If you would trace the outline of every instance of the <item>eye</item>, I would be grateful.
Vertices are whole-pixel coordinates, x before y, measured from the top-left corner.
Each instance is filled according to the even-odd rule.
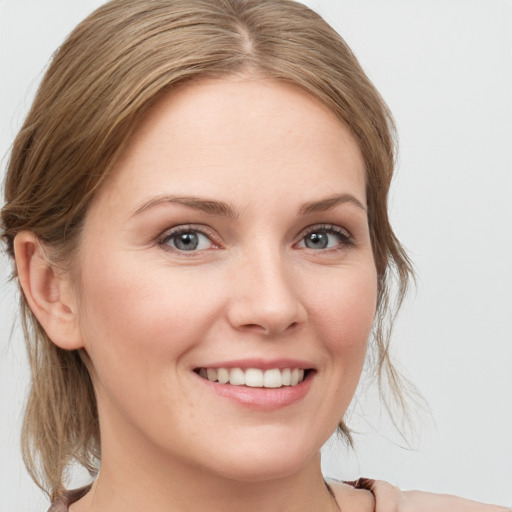
[[[354,245],[353,239],[349,232],[338,226],[331,225],[327,226],[314,226],[308,229],[298,245],[299,248],[304,248],[316,250],[335,249],[345,247],[350,247]]]
[[[198,229],[187,227],[181,227],[166,233],[159,243],[170,248],[170,249],[181,252],[189,252],[205,250],[216,247],[209,235]]]

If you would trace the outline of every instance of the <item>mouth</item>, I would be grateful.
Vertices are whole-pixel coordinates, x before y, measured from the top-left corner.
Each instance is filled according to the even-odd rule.
[[[273,389],[287,387],[295,387],[302,383],[314,370],[305,368],[273,368],[269,369],[251,368],[243,369],[239,367],[233,368],[220,368],[197,368],[194,370],[199,376],[208,381],[237,386],[253,388],[268,388]]]

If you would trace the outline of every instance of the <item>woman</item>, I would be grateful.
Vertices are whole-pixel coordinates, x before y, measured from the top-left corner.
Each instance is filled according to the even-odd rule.
[[[393,167],[392,123],[387,109],[344,43],[316,15],[292,2],[167,2],[126,0],[109,3],[78,27],[54,58],[28,118],[13,147],[2,216],[8,253],[15,258],[27,322],[33,325],[31,356],[33,382],[25,423],[25,454],[29,470],[55,501],[54,509],[86,510],[151,509],[339,510],[446,509],[498,510],[502,508],[418,493],[402,493],[388,484],[361,480],[352,484],[326,485],[320,473],[319,448],[338,425],[348,439],[348,427],[341,421],[358,382],[372,327],[379,370],[393,379],[396,375],[389,361],[382,320],[389,311],[387,291],[390,268],[396,266],[403,295],[411,268],[387,221],[386,198]],[[63,472],[74,457],[94,473],[101,458],[101,470],[92,488],[70,495],[64,490]]]

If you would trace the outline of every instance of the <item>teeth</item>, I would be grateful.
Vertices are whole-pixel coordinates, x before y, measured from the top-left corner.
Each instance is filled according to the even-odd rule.
[[[220,383],[225,384],[223,383],[228,383],[230,378],[229,372],[227,369],[223,368],[219,368],[217,371],[217,378],[219,382]]]
[[[245,382],[247,386],[252,387],[263,387],[263,372],[259,369],[255,369],[251,368],[246,370],[245,375]]]
[[[271,369],[264,372],[263,377],[263,386],[267,388],[278,388],[282,386],[282,380],[281,371],[278,369]]]
[[[202,368],[198,371],[200,376],[213,382],[218,382],[224,384],[230,383],[230,385],[266,388],[279,388],[285,386],[294,386],[300,383],[304,380],[304,369],[292,368],[263,370],[256,368],[250,368],[243,370],[240,368],[233,368],[229,369],[225,368]]]
[[[244,372],[239,368],[234,368],[230,370],[230,374],[229,383],[233,385],[235,385],[242,386],[246,384],[246,378]]]

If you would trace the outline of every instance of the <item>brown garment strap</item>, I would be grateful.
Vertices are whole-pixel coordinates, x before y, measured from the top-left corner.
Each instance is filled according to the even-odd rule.
[[[373,479],[363,478],[359,478],[358,480],[354,481],[345,481],[344,483],[348,485],[350,485],[356,489],[362,489],[371,491],[373,494],[373,486],[375,482]]]

